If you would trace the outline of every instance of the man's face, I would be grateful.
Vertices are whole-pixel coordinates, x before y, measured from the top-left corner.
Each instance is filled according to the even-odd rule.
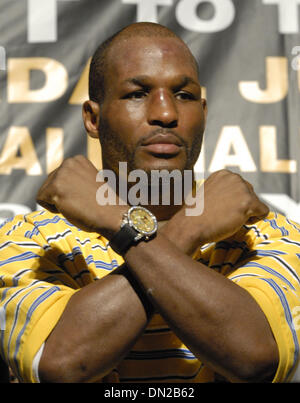
[[[118,161],[127,161],[129,171],[136,169],[142,169],[147,172],[156,169],[178,170],[192,169],[200,152],[205,123],[206,103],[201,97],[201,89],[192,57],[187,48],[177,38],[145,37],[138,37],[119,41],[110,51],[108,62],[109,68],[106,74],[105,86],[106,90],[103,102],[100,106],[99,136],[101,142],[103,158],[103,167],[118,172]]]

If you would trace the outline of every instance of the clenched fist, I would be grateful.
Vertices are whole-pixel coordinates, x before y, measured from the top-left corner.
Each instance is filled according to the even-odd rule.
[[[37,195],[37,202],[43,207],[52,212],[59,212],[65,216],[71,223],[85,231],[92,232],[98,232],[105,236],[109,236],[118,230],[122,219],[122,214],[129,208],[125,206],[99,206],[96,200],[96,193],[101,183],[97,182],[96,178],[98,171],[90,161],[83,156],[79,155],[74,157],[66,159],[61,166],[52,172],[41,187]]]
[[[201,215],[190,217],[185,216],[185,206],[172,218],[162,230],[164,234],[175,239],[177,238],[176,244],[183,250],[188,253],[192,253],[199,245],[223,240],[233,235],[245,224],[252,224],[266,217],[269,211],[268,207],[259,199],[253,189],[252,185],[237,174],[226,170],[220,170],[210,175],[204,183],[204,209]]]

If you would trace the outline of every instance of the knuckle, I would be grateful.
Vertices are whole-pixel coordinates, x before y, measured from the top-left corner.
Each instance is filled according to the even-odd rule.
[[[73,171],[84,165],[82,164],[85,164],[87,160],[83,155],[76,155],[65,159],[62,164],[60,168],[64,171]]]
[[[74,157],[68,157],[70,158],[66,158],[63,162],[61,166],[63,167],[61,168],[66,168],[66,167],[68,168],[73,166],[74,162]]]
[[[77,154],[75,157],[77,160],[82,161],[86,161],[87,160],[85,156],[81,154]]]
[[[240,204],[241,209],[244,211],[246,211],[250,209],[253,203],[253,196],[249,193],[245,193],[242,198]]]
[[[52,199],[56,198],[56,199],[61,197],[63,195],[62,188],[60,181],[61,180],[55,180],[52,184],[52,189],[51,193],[52,195]]]
[[[268,206],[264,203],[261,201],[260,202],[262,213],[262,215],[267,216],[269,214],[270,210],[269,206]]]
[[[83,156],[79,154],[75,155],[72,159],[74,160],[72,161],[78,162],[82,162],[83,160]]]
[[[77,156],[76,154],[73,158],[74,162],[81,165],[86,163],[87,160],[83,155],[79,154]]]
[[[57,170],[56,177],[55,179],[64,180],[64,177],[67,181],[70,176],[72,172],[76,169],[77,163],[75,157],[68,157],[70,158],[66,158],[62,163],[59,169]]]
[[[234,172],[230,172],[232,179],[238,181],[242,183],[245,183],[245,181],[242,176],[238,173]]]
[[[216,174],[220,176],[224,176],[229,174],[232,172],[228,170],[224,168],[225,169],[222,169],[218,171],[216,171]]]
[[[224,168],[216,172],[216,173],[221,179],[225,179],[229,181],[240,182],[245,182],[241,175],[235,172],[233,172],[229,170]]]

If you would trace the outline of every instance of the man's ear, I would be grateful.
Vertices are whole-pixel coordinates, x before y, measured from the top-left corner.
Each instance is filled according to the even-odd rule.
[[[100,105],[96,102],[89,100],[88,100],[83,103],[82,109],[82,113],[84,125],[88,135],[94,138],[98,138],[98,131],[100,115]]]

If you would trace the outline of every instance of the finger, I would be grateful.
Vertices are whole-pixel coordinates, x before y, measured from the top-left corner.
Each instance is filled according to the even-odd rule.
[[[58,211],[53,200],[52,196],[51,187],[51,183],[52,183],[58,169],[59,168],[57,168],[50,173],[47,178],[38,191],[36,198],[37,203],[48,210],[52,212],[56,212]]]
[[[37,200],[37,202],[40,206],[53,213],[58,213],[59,211],[56,207],[55,205],[51,204],[48,203],[43,200]]]
[[[244,181],[251,193],[255,193],[254,190],[254,189],[253,185],[249,182],[245,180]]]
[[[249,219],[248,217],[248,222],[253,223],[258,221],[266,217],[269,213],[269,208],[266,204],[261,201],[255,192],[252,184],[246,180],[244,180],[244,182],[248,188],[248,189],[252,195],[252,202],[249,209],[248,208],[248,213]]]
[[[248,219],[246,223],[249,224],[253,224],[257,222],[266,218],[269,213],[269,207],[258,199],[257,195],[256,197],[257,201],[254,207],[253,208],[249,210],[249,215]]]
[[[44,189],[48,187],[49,185],[53,180],[53,179],[55,176],[59,168],[57,168],[50,173],[49,174],[41,186],[38,192],[38,193],[42,193]]]

